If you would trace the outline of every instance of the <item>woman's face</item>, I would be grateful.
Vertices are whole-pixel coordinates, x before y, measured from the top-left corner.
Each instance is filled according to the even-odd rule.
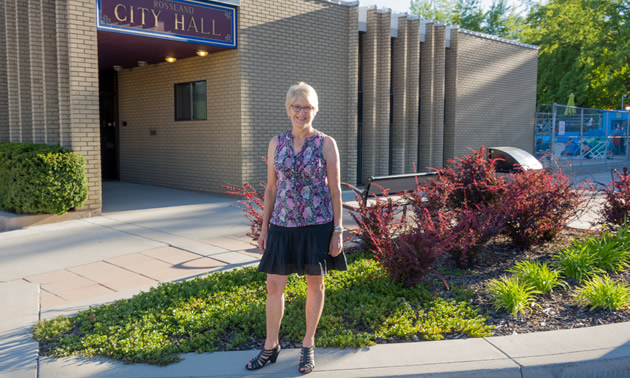
[[[308,102],[308,100],[301,96],[297,96],[296,100],[291,104],[287,110],[288,115],[294,127],[304,128],[310,126],[315,114],[313,106]]]

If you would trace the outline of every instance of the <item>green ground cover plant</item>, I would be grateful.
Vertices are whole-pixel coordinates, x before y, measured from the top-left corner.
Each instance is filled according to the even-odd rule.
[[[265,274],[257,272],[253,267],[229,272],[216,273],[189,281],[164,284],[128,299],[83,311],[72,317],[61,317],[38,323],[34,329],[34,337],[39,341],[42,354],[54,356],[82,355],[87,356],[102,356],[126,362],[142,362],[163,365],[179,361],[179,353],[247,349],[246,344],[265,339]],[[392,280],[384,269],[368,254],[356,254],[349,255],[349,270],[345,272],[332,271],[326,278],[327,294],[326,303],[317,334],[318,345],[324,347],[359,347],[380,342],[412,340],[416,339],[439,340],[450,334],[461,334],[471,337],[489,336],[492,329],[474,307],[465,301],[435,297],[432,290],[423,285],[406,287]],[[304,332],[304,310],[306,294],[306,280],[292,274],[285,293],[286,307],[281,333],[281,340],[299,343]]]

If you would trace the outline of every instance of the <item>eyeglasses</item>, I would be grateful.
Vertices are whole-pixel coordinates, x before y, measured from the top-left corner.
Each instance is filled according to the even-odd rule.
[[[310,106],[304,106],[304,107],[297,105],[291,105],[290,107],[294,112],[299,113],[302,111],[309,113],[313,112],[316,109]]]

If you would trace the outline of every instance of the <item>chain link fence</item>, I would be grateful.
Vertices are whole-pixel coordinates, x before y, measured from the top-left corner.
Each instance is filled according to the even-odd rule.
[[[537,158],[546,157],[548,163],[553,161],[561,165],[563,161],[572,160],[582,161],[603,159],[620,160],[628,160],[629,155],[628,144],[630,137],[630,130],[628,123],[629,111],[620,111],[575,107],[555,104],[546,108],[539,108],[536,114],[535,153]]]

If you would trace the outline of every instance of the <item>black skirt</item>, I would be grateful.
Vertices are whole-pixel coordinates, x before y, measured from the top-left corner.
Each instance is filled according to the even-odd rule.
[[[286,227],[270,224],[269,227],[266,248],[259,264],[258,271],[280,275],[287,275],[294,273],[301,275],[326,275],[328,270],[347,270],[347,262],[344,252],[335,257],[329,255],[329,245],[333,231],[333,222],[323,224],[298,227]]]

